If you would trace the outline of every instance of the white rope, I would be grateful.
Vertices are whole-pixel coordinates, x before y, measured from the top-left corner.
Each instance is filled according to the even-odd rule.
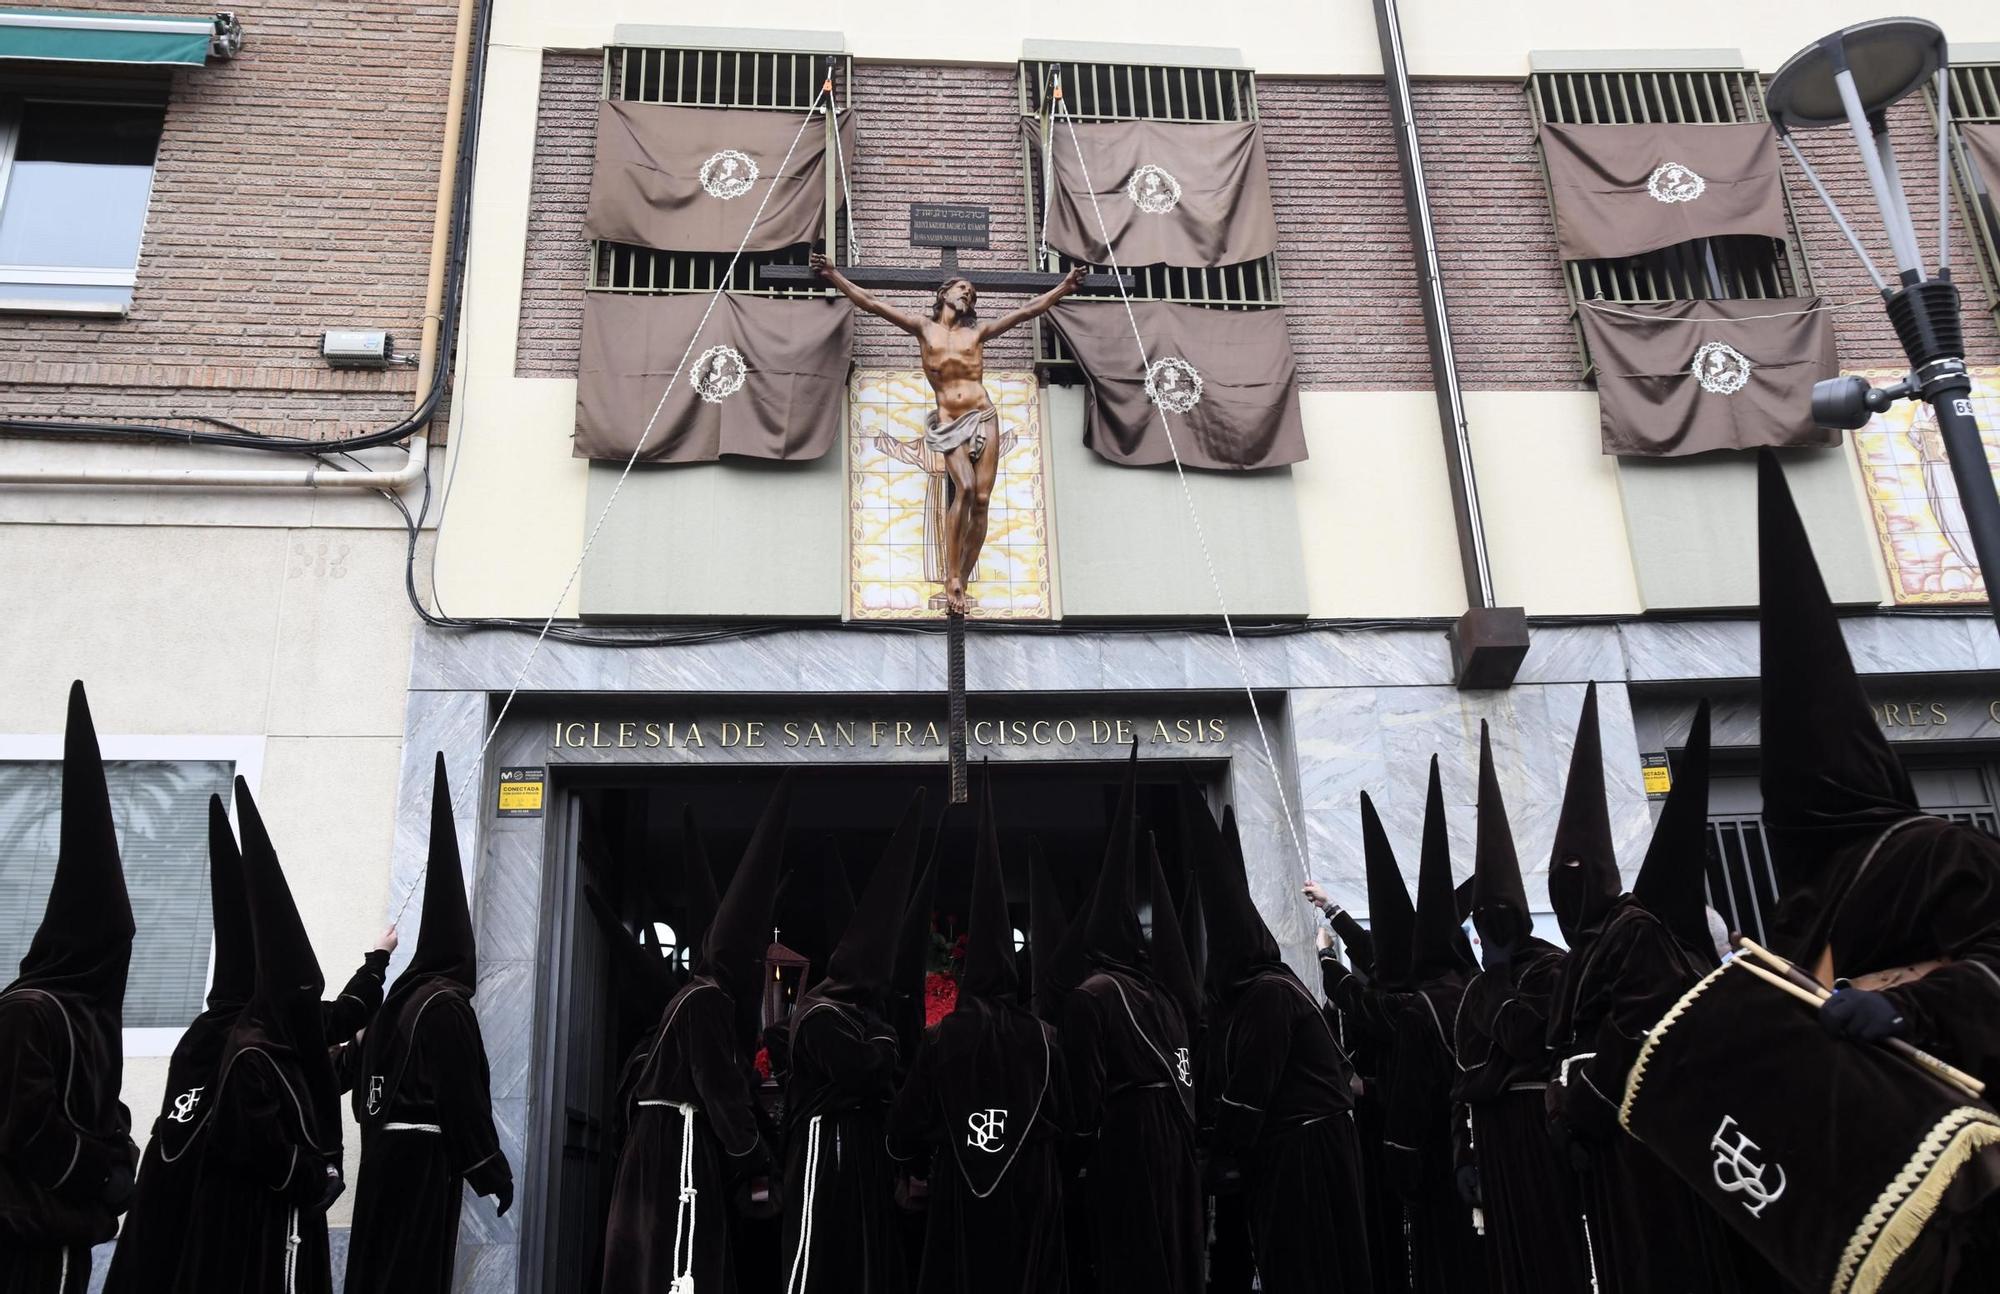
[[[1267,765],[1270,770],[1289,837],[1306,881],[1313,881],[1312,869],[1289,804],[1282,773],[1279,768],[1256,699],[1222,585],[1165,408],[1155,399],[1153,408],[1167,439],[1180,488],[1208,575]],[[1151,363],[1123,277],[1071,114],[1060,96],[1054,103],[1069,131],[1078,161],[1084,190],[1089,196],[1100,233],[1138,351],[1142,376],[1150,375]]]
[[[673,1273],[668,1294],[696,1294],[693,1268],[695,1260],[694,1240],[698,1191],[694,1184],[695,1106],[679,1103],[683,1131],[675,1226]]]
[[[804,1182],[802,1190],[799,1242],[786,1286],[786,1294],[800,1294],[808,1288],[812,1234],[821,1146],[821,1115],[813,1115],[808,1126]]]
[[[1802,310],[1712,319],[1679,318],[1618,309],[1594,299],[1587,299],[1581,303],[1592,311],[1650,322],[1697,324],[1735,323],[1747,321],[1802,317],[1806,315],[1844,310],[1869,305],[1880,306],[1880,297],[1874,297],[1833,304],[1823,304]]]
[[[799,130],[772,177],[702,315],[624,467],[598,515],[555,602],[485,736],[475,763],[482,764],[521,686],[538,655],[589,554],[640,455],[717,304],[733,279],[733,274],[776,188],[777,179],[784,173],[807,128],[811,125],[828,89],[824,86],[807,108]],[[409,905],[426,878],[428,865],[427,858],[398,908],[394,924],[400,925]],[[454,816],[466,789],[483,778],[463,778],[454,797]]]
[[[830,75],[825,87],[828,97],[827,113],[833,122],[833,136],[836,166],[844,201],[847,229],[847,254],[850,263],[859,263],[861,253],[854,217],[854,206],[841,136],[839,104],[832,90],[832,79]],[[827,250],[828,259],[833,259],[834,249],[829,246]]]
[[[1049,226],[1052,209],[1052,195],[1054,184],[1053,161],[1053,126],[1054,114],[1052,108],[1042,119],[1041,143],[1043,164],[1042,175],[1044,201],[1039,232],[1038,268],[1047,269],[1049,253]],[[1061,80],[1058,76],[1056,83],[1059,90]]]

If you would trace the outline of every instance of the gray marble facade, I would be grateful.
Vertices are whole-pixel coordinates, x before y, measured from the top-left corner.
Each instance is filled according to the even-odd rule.
[[[1458,875],[1470,872],[1479,721],[1491,723],[1499,772],[1532,897],[1538,900],[1585,683],[1599,682],[1606,778],[1624,864],[1636,868],[1651,822],[1639,775],[1641,754],[1677,743],[1698,692],[1733,697],[1718,722],[1719,744],[1755,744],[1755,706],[1741,701],[1757,670],[1754,621],[1599,623],[1538,628],[1517,685],[1503,692],[1461,692],[1452,687],[1442,628],[1324,629],[1239,641],[1196,630],[1031,632],[975,627],[967,643],[972,717],[1030,716],[1076,724],[1076,740],[987,745],[995,759],[1115,759],[1116,746],[1090,739],[1090,720],[1133,722],[1143,740],[1165,718],[1167,742],[1142,741],[1142,756],[1227,760],[1226,790],[1244,823],[1255,899],[1298,968],[1310,969],[1312,924],[1296,890],[1308,873],[1365,914],[1356,795],[1373,795],[1407,872],[1414,873],[1427,758],[1440,755]],[[534,765],[943,760],[931,745],[786,746],[768,726],[764,742],[645,743],[645,721],[749,724],[818,714],[855,723],[942,720],[945,644],[936,632],[806,627],[686,647],[586,647],[501,633],[416,632],[390,899],[395,909],[423,878],[433,752],[446,753],[481,951],[478,999],[503,1147],[524,1183],[539,1172],[529,1158],[543,1021],[538,1019],[549,819],[492,815],[500,767]],[[1986,616],[1880,616],[1844,622],[1858,663],[1881,679],[1883,699],[1906,692],[1912,675],[1955,685],[1961,734],[2000,737],[2000,709],[1979,698],[2000,665],[2000,645]],[[537,1225],[534,1195],[503,1220],[482,1202],[464,1210],[458,1288],[491,1294],[533,1287],[521,1274],[522,1228]],[[1227,737],[1194,745],[1173,740],[1176,717],[1220,718]],[[555,724],[593,723],[576,745]],[[1245,685],[1255,691],[1260,733]]]

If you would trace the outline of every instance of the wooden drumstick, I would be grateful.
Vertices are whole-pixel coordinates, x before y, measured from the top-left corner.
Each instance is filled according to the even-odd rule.
[[[1747,937],[1738,936],[1738,945],[1750,957],[1778,967],[1778,974],[1739,956],[1737,963],[1764,981],[1818,1009],[1832,996],[1827,990],[1793,963],[1763,948]],[[1965,1091],[1976,1098],[1983,1098],[1986,1089],[1983,1081],[1918,1048],[1900,1037],[1881,1040],[1891,1050],[1942,1080]]]

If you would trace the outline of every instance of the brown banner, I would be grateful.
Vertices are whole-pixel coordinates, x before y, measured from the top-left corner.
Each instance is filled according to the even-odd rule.
[[[1840,433],[1815,427],[1810,416],[1811,388],[1816,381],[1838,375],[1831,316],[1813,299],[1689,301],[1657,305],[1582,306],[1581,320],[1597,375],[1604,454],[1670,456],[1763,446],[1831,447],[1840,444]]]
[[[2000,124],[1967,124],[1960,125],[1959,130],[1964,145],[1995,203],[2000,205]]]
[[[1117,303],[1069,301],[1060,304],[1049,316],[1088,379],[1084,443],[1101,457],[1131,467],[1171,462],[1173,457],[1159,411],[1165,410],[1184,465],[1217,470],[1269,469],[1308,458],[1301,416],[1297,370],[1283,310],[1221,310],[1163,302],[1131,303],[1151,365],[1143,369],[1127,312]]]
[[[815,116],[800,133],[803,115],[796,112],[691,108],[612,101],[600,104],[595,157],[584,231],[589,238],[677,251],[735,252],[757,216],[748,251],[765,251],[817,240],[822,236],[825,201],[826,134],[823,117]],[[841,149],[852,162],[855,120],[851,111],[842,114]]]
[[[1130,121],[1077,125],[1073,142],[1066,122],[1057,121],[1050,146],[1055,164],[1047,231],[1050,246],[1071,257],[1100,265],[1109,261],[1097,219],[1100,210],[1119,263],[1129,265],[1165,264],[1186,267],[1216,267],[1260,259],[1276,249],[1277,233],[1261,131],[1257,122],[1205,123]],[[1039,125],[1024,121],[1023,130],[1040,145]],[[1090,176],[1087,183],[1078,158],[1079,144]]]
[[[1765,235],[1781,239],[1789,234],[1775,134],[1769,124],[1713,125],[1657,124],[1631,125],[1548,125],[1541,126],[1541,138],[1554,200],[1560,255],[1567,260],[1624,257],[1716,235]]]
[[[707,294],[644,297],[590,292],[585,297],[574,456],[622,461],[630,457],[684,356],[688,358],[645,442],[639,460],[650,463],[712,461],[724,455],[780,460],[817,460],[832,446],[841,427],[853,336],[853,310],[843,301],[722,295],[690,350],[689,342],[712,298]]]

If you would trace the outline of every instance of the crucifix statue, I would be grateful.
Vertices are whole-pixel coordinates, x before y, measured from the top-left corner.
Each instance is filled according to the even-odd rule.
[[[998,471],[999,416],[982,382],[985,343],[1041,315],[1082,286],[1089,271],[1081,265],[1067,274],[1050,290],[992,320],[982,320],[977,313],[977,289],[967,277],[948,277],[937,289],[928,317],[894,307],[853,282],[823,254],[813,253],[810,267],[862,310],[875,314],[918,339],[923,370],[937,402],[926,423],[925,445],[941,458],[951,486],[944,537],[946,607],[951,616],[965,616],[969,610],[967,587],[975,572],[987,532],[990,498]]]

